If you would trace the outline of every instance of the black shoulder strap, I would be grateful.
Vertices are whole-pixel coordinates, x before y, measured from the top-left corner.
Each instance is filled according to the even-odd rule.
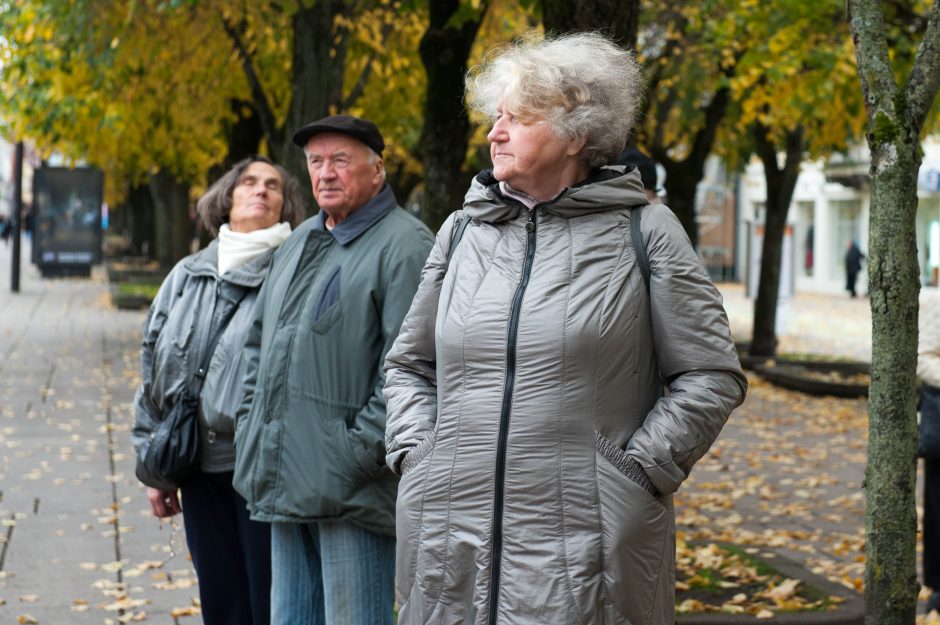
[[[651,273],[648,254],[645,242],[642,236],[641,227],[641,210],[650,204],[633,206],[631,216],[631,236],[637,259],[645,284],[648,296],[650,295],[650,285]],[[657,397],[664,397],[664,384],[657,385]],[[662,380],[659,364],[658,354],[656,357],[657,367],[657,372]]]
[[[641,214],[642,210],[646,205],[639,205],[632,207],[631,218],[631,232],[633,245],[648,294],[650,289],[650,277],[651,275],[648,255],[645,242],[642,236],[641,227]]]
[[[248,289],[241,289],[237,297],[229,308],[220,320],[218,326],[208,340],[204,357],[193,376],[190,387],[194,397],[199,395],[204,381],[213,355],[216,347],[221,336],[237,310]]]
[[[467,226],[471,220],[470,217],[465,214],[459,218],[459,221],[455,229],[447,255],[445,267],[449,267],[450,262],[454,252],[462,237]]]

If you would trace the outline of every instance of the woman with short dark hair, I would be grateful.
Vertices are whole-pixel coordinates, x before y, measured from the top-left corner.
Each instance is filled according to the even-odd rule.
[[[265,625],[269,623],[270,589],[270,526],[249,519],[245,500],[233,489],[235,412],[240,404],[246,363],[241,353],[251,322],[254,301],[271,264],[273,254],[304,216],[297,181],[284,169],[263,156],[255,156],[242,160],[206,191],[196,208],[207,230],[218,237],[208,247],[180,261],[166,277],[151,307],[144,329],[141,358],[141,384],[136,395],[132,440],[138,454],[143,453],[152,432],[168,413],[209,353],[210,338],[221,328],[199,395],[200,453],[198,470],[179,486],[180,493],[148,487],[147,492],[154,516],[169,517],[182,511],[188,545],[198,577],[203,620],[206,625]]]

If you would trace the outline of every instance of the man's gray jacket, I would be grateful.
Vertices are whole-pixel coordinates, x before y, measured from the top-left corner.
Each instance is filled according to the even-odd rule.
[[[305,522],[340,517],[377,533],[394,535],[397,479],[385,465],[384,431],[386,418],[383,363],[408,310],[419,281],[421,269],[435,240],[427,227],[399,207],[387,184],[380,193],[328,232],[322,211],[296,229],[275,255],[271,274],[262,288],[246,344],[247,369],[244,399],[237,418],[234,488],[246,498],[253,519],[270,522]]]

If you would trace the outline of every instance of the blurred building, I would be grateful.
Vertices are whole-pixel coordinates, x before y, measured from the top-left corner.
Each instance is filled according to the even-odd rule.
[[[861,145],[843,154],[803,163],[789,211],[781,275],[781,290],[837,293],[845,291],[845,273],[844,256],[849,241],[856,241],[864,254],[868,254],[870,188],[870,155],[867,145]],[[923,284],[937,284],[940,267],[940,136],[924,141],[924,157],[918,177],[917,250]],[[762,232],[766,207],[766,190],[762,164],[754,158],[742,175],[738,196],[739,225],[737,262],[739,275],[750,283],[754,278],[755,264],[759,261],[758,242]],[[859,275],[858,284],[862,292],[867,291],[867,263]]]
[[[717,282],[739,281],[741,277],[736,263],[738,222],[736,218],[735,189],[738,177],[727,170],[721,160],[716,157],[710,157],[706,162],[704,176],[698,185],[696,192],[696,217],[699,241],[698,251],[712,279]]]

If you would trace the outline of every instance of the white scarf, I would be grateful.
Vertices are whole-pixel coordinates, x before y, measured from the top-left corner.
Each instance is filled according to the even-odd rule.
[[[291,225],[286,222],[280,222],[268,228],[256,230],[247,233],[235,232],[231,230],[228,224],[221,224],[218,235],[218,271],[220,276],[228,271],[246,264],[269,250],[279,247],[291,233]]]

